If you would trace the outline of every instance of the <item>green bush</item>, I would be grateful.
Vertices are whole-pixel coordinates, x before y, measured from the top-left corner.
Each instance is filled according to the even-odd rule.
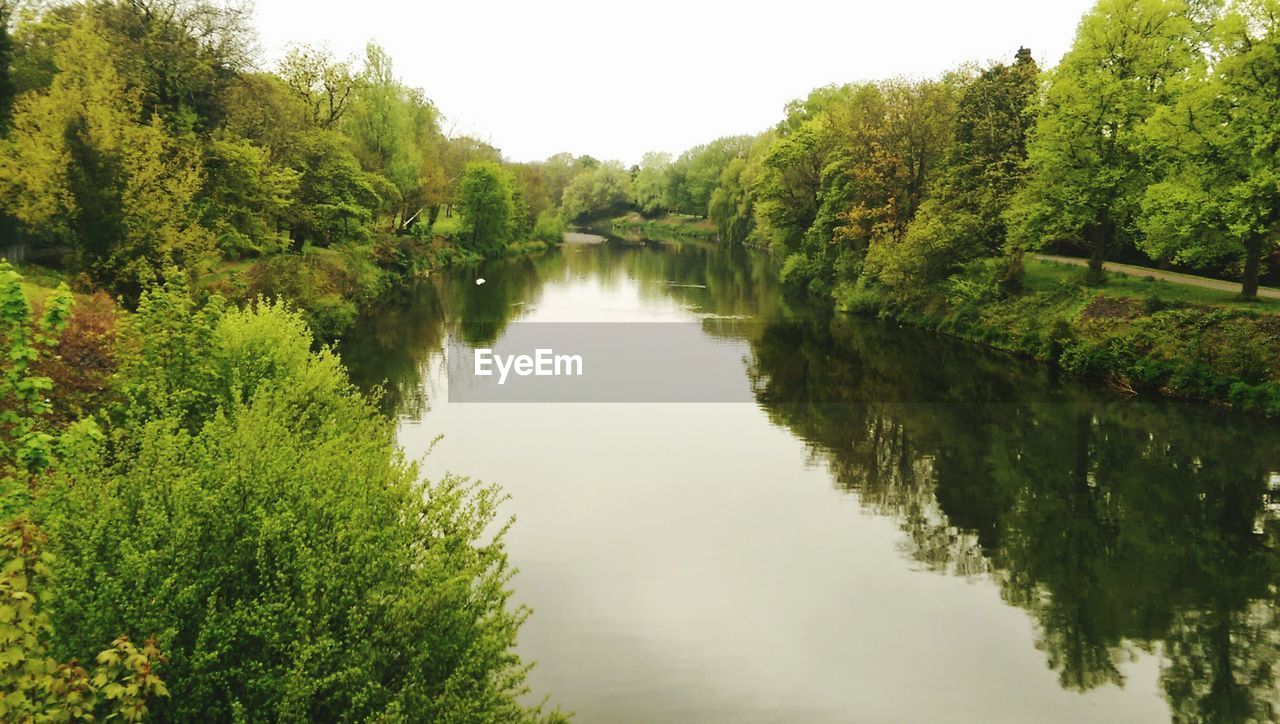
[[[524,721],[543,717],[520,703],[527,669],[512,650],[525,612],[510,605],[510,575],[497,508],[503,499],[497,490],[452,477],[424,484],[396,446],[393,426],[350,384],[338,359],[327,351],[315,352],[303,318],[277,302],[229,312],[218,302],[197,307],[178,285],[147,292],[126,336],[135,344],[121,371],[123,397],[129,402],[109,416],[106,438],[88,439],[68,453],[51,481],[48,529],[58,560],[53,617],[58,655],[77,655],[125,630],[153,634],[170,659],[164,674],[173,697],[153,708],[159,720],[430,721]]]
[[[549,210],[538,215],[531,235],[533,240],[540,241],[548,244],[557,245],[563,242],[565,231],[565,223],[562,217],[556,212]]]

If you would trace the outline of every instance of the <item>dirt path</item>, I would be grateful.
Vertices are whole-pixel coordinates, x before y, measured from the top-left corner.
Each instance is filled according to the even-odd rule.
[[[1215,279],[1112,262],[1106,262],[1103,267],[1107,271],[1142,278],[1152,277],[1156,279],[1182,285],[1192,286],[1221,291],[1240,293],[1240,284]],[[1087,266],[1088,260],[1080,258],[1036,254],[1032,256],[1040,260],[1078,266]],[[1280,290],[1260,287],[1258,291],[1259,298],[1280,300]]]

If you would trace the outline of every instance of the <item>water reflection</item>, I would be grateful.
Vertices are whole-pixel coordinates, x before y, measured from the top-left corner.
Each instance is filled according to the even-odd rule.
[[[1280,623],[1276,605],[1280,576],[1280,431],[1273,425],[1196,405],[1118,399],[1077,384],[1056,381],[1046,370],[893,325],[816,313],[786,302],[775,286],[767,257],[742,251],[695,244],[656,246],[590,246],[431,279],[404,302],[373,315],[342,351],[360,385],[384,382],[387,411],[418,420],[435,392],[423,384],[447,334],[456,332],[475,345],[490,344],[510,322],[537,306],[545,288],[584,279],[605,289],[635,283],[642,297],[677,303],[720,333],[745,337],[753,351],[748,371],[760,407],[772,422],[803,441],[814,461],[823,463],[840,489],[855,494],[864,510],[897,522],[904,559],[922,570],[994,583],[1005,602],[1024,610],[1036,625],[1036,643],[1064,689],[1079,691],[1125,685],[1125,664],[1140,655],[1160,658],[1160,686],[1174,719],[1188,721],[1275,720]]]

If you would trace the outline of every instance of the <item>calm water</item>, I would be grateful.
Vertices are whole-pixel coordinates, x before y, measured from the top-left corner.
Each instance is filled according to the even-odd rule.
[[[704,246],[610,243],[435,277],[399,304],[372,317],[342,352],[360,384],[386,383],[385,407],[400,420],[400,442],[414,458],[444,435],[424,464],[431,477],[449,470],[503,485],[517,521],[509,540],[518,600],[535,610],[521,634],[521,654],[537,663],[531,684],[584,722],[1123,721],[1274,719],[1280,648],[1280,428],[1191,404],[1134,401],[1052,378],[1049,371],[892,325],[823,315],[785,302],[762,255]],[[449,404],[441,350],[450,332],[486,347],[513,321],[679,321],[733,318],[750,354],[724,374],[742,375],[754,385],[756,404]]]

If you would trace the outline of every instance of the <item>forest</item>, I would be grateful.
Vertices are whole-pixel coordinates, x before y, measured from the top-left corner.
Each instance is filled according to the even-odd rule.
[[[963,64],[936,78],[897,78],[823,87],[787,104],[780,121],[757,135],[719,138],[681,153],[650,152],[636,165],[562,153],[539,162],[513,162],[487,141],[456,133],[424,90],[405,85],[388,54],[372,41],[361,58],[340,58],[321,46],[296,46],[265,71],[247,8],[205,0],[101,0],[48,3],[0,0],[0,241],[10,262],[0,263],[0,517],[0,720],[67,721],[114,715],[129,720],[560,720],[559,710],[529,704],[528,667],[513,651],[526,610],[513,604],[500,490],[457,477],[427,482],[396,445],[394,424],[352,382],[329,343],[350,330],[364,307],[444,267],[540,252],[561,242],[566,226],[641,225],[767,251],[782,287],[797,300],[842,312],[881,316],[1040,359],[1128,394],[1159,392],[1280,416],[1280,316],[1258,293],[1280,258],[1280,0],[1101,0],[1080,22],[1072,47],[1056,66],[1041,68],[1026,47],[997,62]],[[1108,275],[1108,260],[1238,281],[1231,299],[1173,298]],[[1089,260],[1079,275],[1044,262],[1045,251]]]

